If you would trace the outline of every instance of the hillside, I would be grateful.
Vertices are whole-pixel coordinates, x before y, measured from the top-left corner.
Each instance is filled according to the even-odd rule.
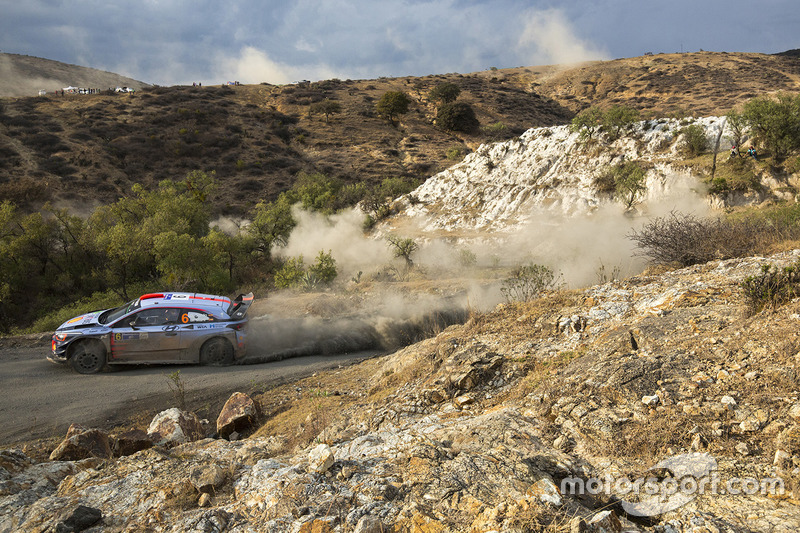
[[[327,532],[596,532],[645,531],[654,533],[796,531],[799,526],[797,462],[800,458],[800,407],[797,382],[799,301],[755,314],[738,284],[748,276],[758,276],[762,265],[791,266],[799,259],[797,251],[771,256],[718,261],[657,275],[643,275],[575,291],[560,291],[531,302],[503,305],[399,352],[253,394],[263,407],[262,428],[243,440],[213,437],[176,445],[162,445],[105,459],[99,446],[87,455],[76,436],[49,459],[56,441],[1,452],[0,531],[48,531],[71,515],[79,504],[92,508],[102,530]],[[104,431],[75,427],[70,434],[91,436],[93,445],[149,446],[143,432],[109,437]],[[573,494],[565,482],[586,484],[583,493]]]
[[[41,90],[51,93],[69,86],[106,90],[110,88],[123,87],[129,87],[137,90],[149,86],[149,84],[110,72],[31,56],[5,53],[0,53],[0,98],[7,97],[24,97],[35,96]]]
[[[164,178],[179,178],[192,170],[215,171],[221,187],[215,204],[220,212],[240,214],[260,198],[270,199],[290,187],[298,172],[320,172],[347,182],[379,183],[384,178],[402,176],[422,181],[455,163],[483,143],[514,138],[532,127],[566,124],[583,106],[621,104],[633,106],[650,115],[696,115],[721,114],[757,95],[779,90],[800,91],[800,59],[792,55],[702,53],[648,56],[566,67],[538,67],[376,80],[334,80],[285,86],[161,87],[143,89],[134,95],[53,96],[3,99],[0,120],[0,197],[34,208],[49,200],[59,205],[88,207],[129,192],[133,182],[151,185]],[[467,134],[441,131],[433,123],[437,109],[427,97],[428,90],[445,81],[460,86],[460,100],[472,105],[482,126],[505,126]],[[410,109],[394,127],[375,112],[375,102],[388,90],[403,90],[413,99]],[[326,118],[309,114],[310,104],[327,99],[341,103],[342,112]]]

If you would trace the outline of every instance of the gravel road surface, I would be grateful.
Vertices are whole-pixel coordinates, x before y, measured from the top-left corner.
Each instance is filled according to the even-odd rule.
[[[93,375],[79,375],[67,365],[57,365],[46,360],[50,342],[39,339],[20,342],[3,342],[0,346],[0,446],[42,438],[63,436],[71,423],[107,429],[126,422],[142,412],[165,409],[176,406],[167,375],[178,369],[185,386],[187,407],[200,410],[204,405],[218,409],[231,393],[237,391],[248,392],[308,376],[318,371],[347,365],[377,355],[375,351],[319,356],[306,356],[253,365],[222,367],[210,367],[190,365],[123,366]]]

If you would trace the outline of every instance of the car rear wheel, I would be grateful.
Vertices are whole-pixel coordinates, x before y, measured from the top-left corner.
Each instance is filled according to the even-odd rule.
[[[106,366],[106,352],[104,346],[98,341],[87,340],[79,342],[72,347],[70,351],[70,359],[73,369],[82,374],[93,374],[98,372]]]
[[[217,337],[209,340],[203,344],[200,350],[200,363],[205,365],[216,366],[226,366],[232,364],[234,356],[233,348],[229,341],[221,337]]]

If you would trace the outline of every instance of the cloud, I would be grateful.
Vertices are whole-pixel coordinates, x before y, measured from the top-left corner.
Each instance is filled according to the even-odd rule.
[[[251,46],[245,46],[235,55],[218,54],[212,69],[212,83],[237,80],[242,83],[251,84],[266,82],[273,84],[285,84],[308,78],[315,80],[342,77],[332,68],[322,63],[299,65],[292,65],[272,59],[266,52]]]
[[[528,57],[526,64],[530,65],[553,64],[568,64],[591,60],[608,59],[608,52],[577,36],[575,30],[562,11],[553,8],[545,10],[531,10],[525,16],[527,21],[517,43],[518,52],[524,57],[527,53]]]

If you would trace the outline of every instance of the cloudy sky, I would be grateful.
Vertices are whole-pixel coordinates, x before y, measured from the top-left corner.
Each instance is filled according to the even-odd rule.
[[[800,6],[797,0],[522,0],[315,0],[224,0],[145,0],[123,1],[71,0],[0,0],[0,51],[30,55],[116,72],[145,82],[165,85],[194,82],[215,83],[227,81],[285,83],[303,79],[349,78],[356,79],[457,72],[468,73],[493,67],[504,68],[637,56],[646,52],[713,51],[774,53],[800,47]]]

